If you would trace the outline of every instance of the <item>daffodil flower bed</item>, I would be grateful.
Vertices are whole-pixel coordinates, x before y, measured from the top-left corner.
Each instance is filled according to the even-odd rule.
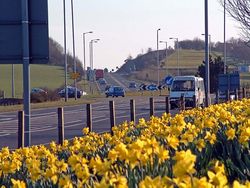
[[[138,125],[131,122],[125,122],[121,125],[113,128],[113,136],[108,133],[101,135],[88,131],[87,127],[83,129],[83,137],[76,138],[71,142],[65,140],[63,145],[57,145],[53,141],[48,148],[42,145],[18,149],[12,152],[7,148],[3,148],[0,153],[0,183],[2,187],[95,187],[99,188],[112,187],[129,187],[133,188],[160,187],[182,188],[191,187],[197,188],[244,187],[250,187],[250,152],[249,148],[250,142],[250,99],[244,99],[240,101],[235,101],[211,106],[204,109],[198,108],[184,111],[174,116],[163,114],[161,118],[153,117],[148,121],[140,119]]]

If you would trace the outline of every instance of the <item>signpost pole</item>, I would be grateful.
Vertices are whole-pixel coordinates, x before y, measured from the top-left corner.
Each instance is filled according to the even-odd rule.
[[[22,30],[23,50],[23,83],[24,103],[24,120],[25,124],[24,131],[24,145],[25,147],[30,146],[31,135],[30,134],[30,87],[30,69],[29,62],[30,64],[29,44],[29,25],[28,6],[28,0],[22,0]]]

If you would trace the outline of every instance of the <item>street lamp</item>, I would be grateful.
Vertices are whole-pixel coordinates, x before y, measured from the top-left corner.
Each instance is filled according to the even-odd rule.
[[[179,45],[178,38],[171,37],[168,39],[172,39],[176,40],[177,56],[177,74],[179,77],[180,73],[179,62]]]
[[[66,17],[65,8],[66,10],[65,0],[63,0],[63,7],[64,23],[64,66],[65,76],[64,74],[65,80],[65,102],[67,102],[68,98],[67,82],[67,50],[66,52],[67,47],[66,32]]]
[[[73,56],[74,72],[75,76],[74,74],[74,79],[75,95],[75,101],[77,98],[77,89],[76,78],[75,74],[76,76],[76,66],[75,51],[75,45],[74,30],[74,11],[73,4],[73,0],[71,0],[71,9],[72,17],[71,15],[72,19],[72,33],[73,49]]]
[[[209,53],[208,54],[212,53],[211,52],[211,36],[212,35],[208,34],[209,40]],[[204,36],[205,36],[205,34],[201,34]]]
[[[224,74],[226,74],[227,73],[226,68],[226,63],[227,65],[226,58],[226,0],[224,0]]]
[[[100,39],[92,39],[89,43],[90,58],[90,63],[91,75],[91,79],[93,79],[94,81],[93,69],[94,71],[93,66],[93,43],[97,43]]]
[[[158,86],[159,84],[160,80],[159,82],[160,78],[159,71],[160,68],[159,63],[160,65],[159,60],[159,31],[162,29],[158,28],[160,29],[157,29],[157,73],[158,79],[157,77],[158,82]]]
[[[84,76],[84,81],[88,80],[87,79],[86,68],[86,64],[85,49],[85,36],[86,34],[93,33],[93,31],[88,31],[90,32],[84,32],[83,35],[83,54],[84,66],[84,70],[83,75],[84,73],[83,78]],[[84,86],[85,88],[85,84],[84,82]]]
[[[167,63],[167,41],[160,41],[160,43],[165,43],[166,45],[165,58],[166,56],[165,65],[166,67]],[[167,66],[166,68],[166,74],[167,72]]]

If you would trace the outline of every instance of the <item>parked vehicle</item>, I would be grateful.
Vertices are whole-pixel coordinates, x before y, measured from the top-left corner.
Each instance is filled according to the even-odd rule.
[[[116,97],[120,96],[125,97],[125,92],[124,88],[123,88],[119,86],[112,86],[107,90],[105,91],[106,97],[113,96],[111,97]]]
[[[31,94],[39,94],[37,93],[42,94],[47,94],[47,91],[44,90],[40,88],[32,88],[31,90]]]
[[[195,94],[196,100],[196,105],[199,106],[204,106],[205,99],[205,95],[204,82],[203,78],[199,77],[191,76],[175,76],[171,85],[170,94],[170,101],[171,109],[173,109],[177,107],[179,107],[179,101],[181,96],[184,96],[185,100],[185,106],[194,106],[194,102],[193,100]]]
[[[75,87],[69,86],[67,86],[68,97],[70,98],[74,98],[75,96]],[[84,92],[77,88],[77,98],[79,98],[83,95],[86,95],[86,92]],[[65,90],[63,87],[63,89],[58,92],[60,93],[58,93],[60,97],[65,97]]]

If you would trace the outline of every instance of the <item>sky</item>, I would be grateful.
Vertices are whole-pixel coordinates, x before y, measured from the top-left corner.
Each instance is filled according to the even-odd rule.
[[[73,0],[74,10],[75,47],[76,55],[83,63],[83,38],[82,33],[92,31],[94,32],[86,35],[86,66],[89,66],[89,41],[93,39],[100,39],[99,43],[94,43],[94,55],[93,62],[94,68],[107,68],[110,70],[122,65],[128,56],[136,57],[137,55],[146,53],[148,48],[157,49],[157,29],[161,29],[159,32],[159,40],[167,41],[168,46],[174,46],[174,40],[168,39],[171,37],[178,38],[178,41],[197,38],[204,39],[201,34],[205,32],[204,19],[204,0]],[[209,0],[208,6],[208,31],[211,36],[211,42],[223,42],[224,38],[223,33],[224,29],[223,25],[224,21],[223,7],[219,4],[219,0]],[[58,42],[63,46],[64,37],[63,28],[63,0],[48,0],[49,28],[49,36]],[[72,33],[71,0],[66,0],[66,17],[67,39],[67,49],[72,55],[73,51]],[[228,14],[226,17],[226,39],[235,38],[240,38],[240,33],[239,24],[232,19]],[[160,42],[159,49],[164,49],[166,45]]]

